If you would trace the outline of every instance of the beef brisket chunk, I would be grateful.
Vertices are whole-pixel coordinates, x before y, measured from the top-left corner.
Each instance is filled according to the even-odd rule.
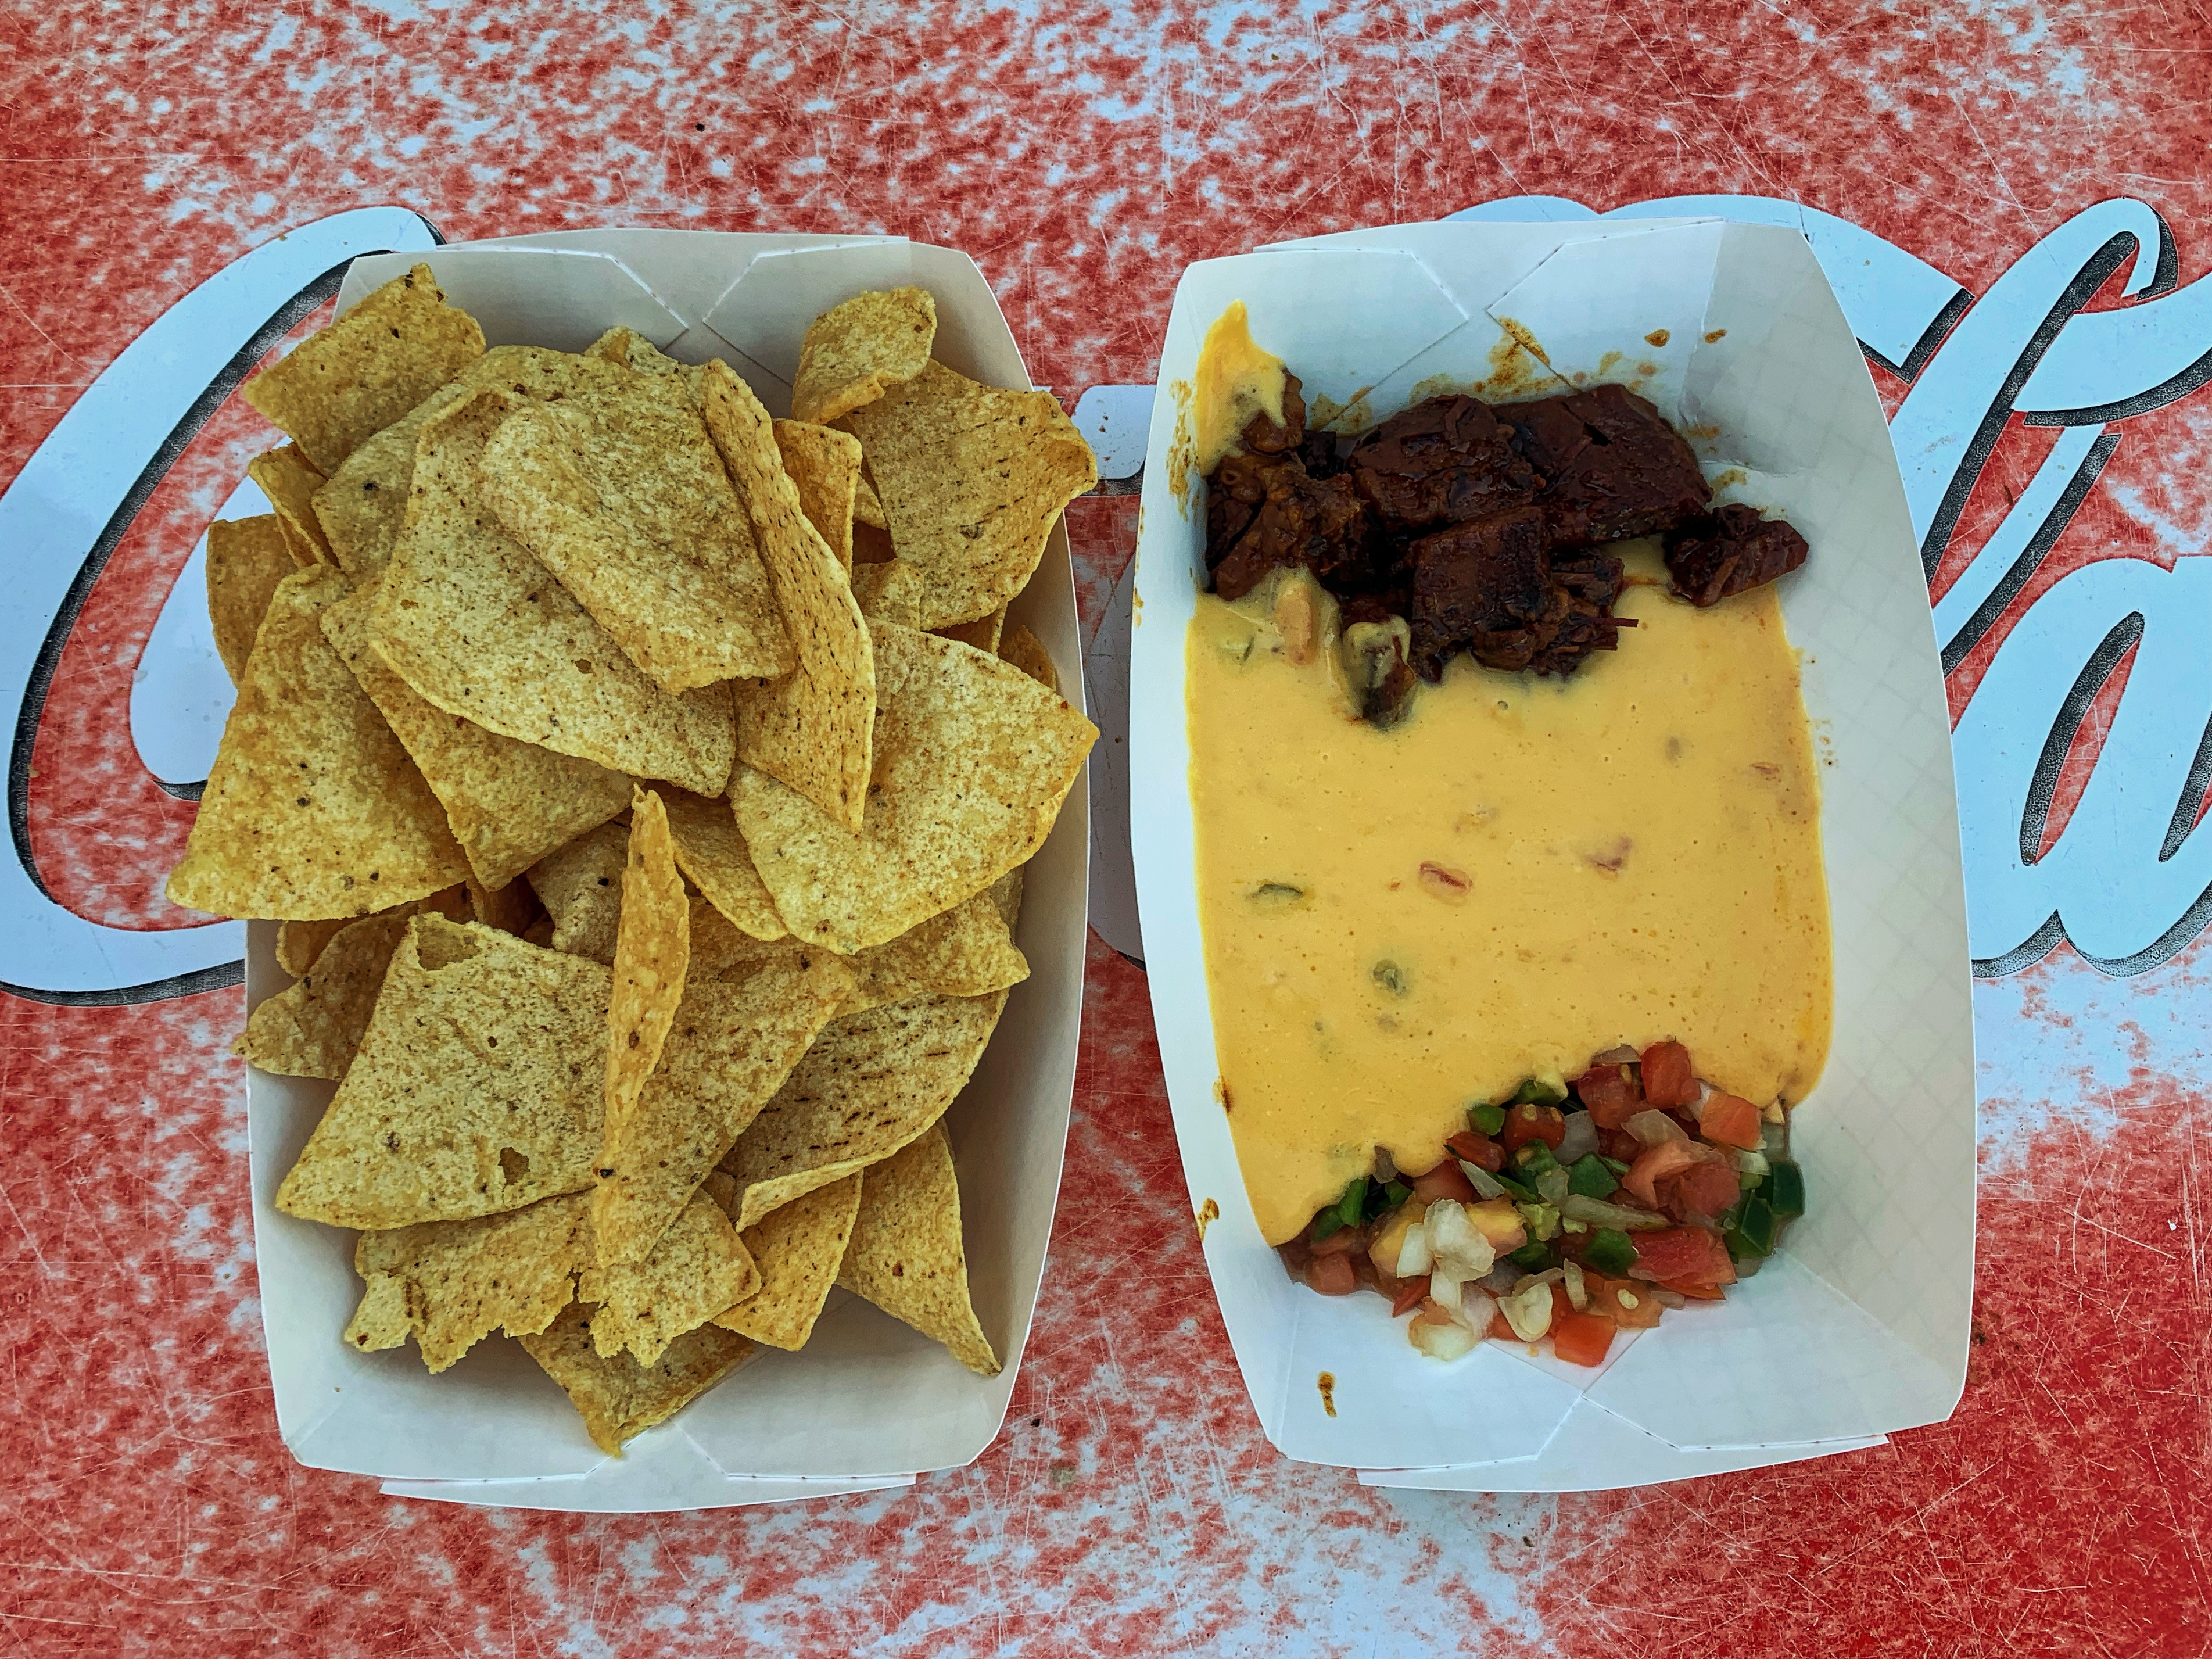
[[[1424,678],[1436,681],[1449,654],[1463,647],[1486,665],[1510,671],[1528,667],[1567,610],[1566,597],[1552,581],[1551,559],[1541,512],[1525,506],[1449,526],[1414,541],[1408,551],[1412,568],[1411,660]]]
[[[1733,502],[1710,514],[1701,514],[1667,535],[1663,557],[1673,580],[1673,592],[1702,608],[1775,580],[1805,563],[1809,550],[1802,536],[1784,520],[1763,519],[1754,508]]]
[[[1364,509],[1346,478],[1315,479],[1307,475],[1294,454],[1264,456],[1231,454],[1223,459],[1209,487],[1207,560],[1216,592],[1231,600],[1249,592],[1272,568],[1304,566],[1327,586],[1334,578],[1358,577],[1366,570],[1368,535]]]
[[[1636,626],[1634,619],[1613,617],[1612,610],[1623,586],[1624,568],[1619,557],[1592,549],[1568,550],[1554,549],[1551,556],[1553,583],[1566,596],[1566,609],[1555,631],[1539,648],[1529,665],[1540,674],[1571,675],[1592,650],[1616,650],[1620,629]]]
[[[1573,547],[1668,531],[1704,510],[1711,495],[1692,452],[1649,402],[1618,386],[1607,384],[1528,404],[1504,406],[1498,412],[1513,430],[1516,449],[1547,481],[1536,500],[1544,507],[1555,544]]]
[[[1431,398],[1387,420],[1360,441],[1347,459],[1356,489],[1387,529],[1401,534],[1468,520],[1533,501],[1543,480],[1514,450],[1510,432],[1482,402],[1458,394]]]
[[[1245,450],[1255,455],[1272,456],[1298,452],[1305,439],[1305,408],[1300,380],[1285,371],[1283,401],[1284,420],[1279,424],[1262,410],[1255,414],[1242,430],[1241,441]]]

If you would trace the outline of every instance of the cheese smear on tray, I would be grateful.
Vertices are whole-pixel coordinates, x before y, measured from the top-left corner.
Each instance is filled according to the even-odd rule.
[[[1688,1045],[1705,1079],[1759,1104],[1802,1100],[1821,1074],[1832,1027],[1832,956],[1815,766],[1794,656],[1771,585],[1703,611],[1668,597],[1653,544],[1620,544],[1633,580],[1616,609],[1639,624],[1567,682],[1492,672],[1458,657],[1389,728],[1353,720],[1328,647],[1300,648],[1301,601],[1287,649],[1260,592],[1237,605],[1202,594],[1186,644],[1197,884],[1217,1049],[1229,1121],[1258,1224],[1271,1244],[1291,1238],[1385,1147],[1403,1170],[1428,1169],[1471,1103],[1503,1099],[1531,1073],[1577,1074],[1602,1050],[1673,1038]]]

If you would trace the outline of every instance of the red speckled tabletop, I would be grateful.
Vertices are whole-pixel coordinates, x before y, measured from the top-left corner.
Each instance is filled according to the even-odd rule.
[[[1490,1498],[1379,1491],[1278,1456],[1258,1434],[1212,1301],[1176,1161],[1140,969],[1094,940],[1073,1132],[1043,1299],[1005,1431],[975,1465],[899,1492],[765,1509],[619,1518],[483,1510],[380,1497],[374,1481],[300,1468],[276,1437],[255,1298],[235,987],[107,1006],[0,997],[7,1158],[0,1166],[0,1651],[29,1654],[804,1654],[2197,1655],[2212,1646],[2204,1147],[2212,1012],[2194,887],[2120,949],[2069,943],[2142,884],[2200,857],[2202,706],[2130,704],[2133,635],[2116,672],[2088,679],[2044,777],[2039,857],[1968,849],[1977,927],[2045,866],[2070,872],[2037,938],[1978,939],[1982,1164],[1974,1353],[1957,1414],[1882,1447],[1801,1466],[1601,1496]],[[2200,637],[2211,611],[2180,589],[2212,534],[2212,306],[2188,297],[2212,263],[2207,15],[2199,0],[2132,4],[823,4],[568,8],[407,0],[260,6],[52,3],[13,7],[1,34],[1,483],[13,479],[91,380],[191,287],[289,229],[362,205],[413,209],[450,239],[601,225],[896,233],[968,250],[993,283],[1036,379],[1071,404],[1092,385],[1147,382],[1182,265],[1271,241],[1542,194],[1601,209],[1687,194],[1798,201],[1860,227],[1963,288],[2040,320],[2159,301],[2155,368],[2117,406],[2036,424],[2014,380],[1914,440],[1988,450],[1954,527],[1932,532],[1938,602],[2008,530],[2054,447],[2093,423],[2118,441],[1967,629],[1951,682],[1963,773],[2008,654],[2064,684],[2083,664],[2051,644],[2085,567],[2121,560],[2158,568],[2171,604],[2134,603],[2143,655]],[[157,785],[134,750],[130,691],[149,631],[199,534],[272,434],[234,397],[204,425],[113,546],[15,750],[18,840],[59,904],[112,930],[185,925],[160,894],[195,809]],[[2173,264],[2129,297],[2118,276],[2065,301],[2033,261],[2071,220],[2127,200]],[[1086,498],[1069,512],[1089,620],[1133,550],[1133,500]],[[2164,789],[2147,845],[2096,781],[2125,764]],[[21,548],[0,546],[0,594],[21,580]],[[1893,410],[1908,382],[1876,369]]]

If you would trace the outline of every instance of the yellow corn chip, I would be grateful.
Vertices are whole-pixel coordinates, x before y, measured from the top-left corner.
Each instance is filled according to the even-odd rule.
[[[983,652],[995,654],[999,653],[1000,638],[1006,621],[1006,608],[1002,605],[998,610],[985,617],[969,622],[950,625],[933,630],[940,636],[957,640]]]
[[[628,857],[628,825],[606,823],[545,857],[526,873],[551,920],[550,948],[612,965],[622,908],[623,878]]]
[[[878,702],[873,775],[863,830],[856,836],[772,777],[741,766],[732,792],[738,825],[780,915],[793,934],[848,954],[884,943],[985,888],[1006,871],[1026,860],[1044,841],[1097,732],[1088,720],[1018,669],[957,642],[881,623],[875,625]]]
[[[326,609],[322,629],[380,711],[437,797],[477,882],[495,889],[506,887],[533,864],[628,806],[632,786],[628,778],[591,762],[510,738],[437,708],[419,696],[374,650],[369,641],[374,592],[364,588]]]
[[[257,632],[278,583],[298,568],[276,515],[264,514],[238,520],[216,520],[208,526],[205,569],[210,613],[217,648],[234,685],[241,684]]]
[[[792,787],[848,829],[858,830],[866,803],[875,694],[873,652],[868,630],[842,569],[801,509],[798,491],[782,468],[769,416],[748,386],[719,360],[705,366],[705,421],[748,512],[798,659],[796,671],[782,679],[736,689],[737,750],[739,759]]]
[[[747,962],[713,947],[715,926],[731,940],[744,939],[708,907],[698,905],[702,937],[663,1050],[634,1108],[602,1146],[593,1212],[602,1262],[643,1261],[701,1183],[787,1080],[812,1042],[849,998],[854,981],[843,962],[817,947],[779,945],[758,947],[776,956]]]
[[[320,951],[313,968],[285,990],[264,1000],[253,1010],[234,1051],[264,1072],[337,1079],[344,1077],[368,1028],[392,952],[409,926],[405,914],[386,913],[347,923]]]
[[[828,1026],[720,1166],[741,1189],[736,1224],[744,1231],[780,1206],[886,1158],[938,1120],[966,1082],[984,1050],[1006,1000],[1003,991],[979,998],[927,997],[846,1016]]]
[[[643,374],[595,360],[583,362],[584,379],[558,403],[522,404],[491,434],[480,463],[483,495],[513,538],[544,564],[648,678],[672,695],[738,677],[779,675],[789,670],[794,658],[744,510],[680,376]]]
[[[921,568],[909,562],[893,559],[879,562],[856,564],[851,576],[853,590],[864,616],[871,622],[886,622],[909,628],[919,628],[922,584]]]
[[[356,919],[337,918],[311,921],[289,921],[279,923],[275,949],[278,966],[295,979],[307,975],[331,939]],[[457,885],[417,901],[373,913],[376,916],[396,916],[403,919],[419,912],[434,912],[455,920],[470,919],[471,912],[466,889]]]
[[[430,1223],[362,1233],[356,1242],[354,1267],[366,1285],[359,1306],[343,1336],[365,1352],[396,1347],[414,1335],[429,1371],[445,1370],[496,1328],[516,1338],[544,1332],[574,1298],[575,1273],[590,1257],[587,1196],[580,1193],[549,1198],[514,1212],[462,1221]]]
[[[1017,925],[1024,893],[1024,866],[1017,866],[996,880],[988,891],[1001,916],[1011,937]]]
[[[585,350],[584,356],[621,365],[641,373],[683,375],[687,367],[663,353],[643,337],[625,326],[618,325],[609,330]]]
[[[705,798],[672,787],[663,793],[678,868],[724,917],[749,936],[763,940],[785,937],[787,933],[738,830],[732,805],[726,797]]]
[[[1051,393],[1009,392],[987,387],[933,362],[917,378],[846,417],[842,426],[860,438],[884,506],[896,555],[921,564],[926,578],[921,625],[933,629],[987,616],[1018,594],[1036,568],[1052,525],[1066,503],[1097,483],[1096,458]]]
[[[376,1229],[499,1212],[588,1186],[600,1135],[610,973],[596,963],[539,948],[482,926],[418,915],[398,945],[359,1054],[278,1194],[277,1206],[294,1215],[339,1225]]]
[[[1040,641],[1026,627],[1017,623],[1005,635],[996,649],[1002,659],[1018,668],[1056,695],[1060,690],[1057,667]]]
[[[270,501],[291,557],[298,567],[333,562],[331,550],[313,510],[313,498],[326,480],[308,461],[296,445],[288,445],[253,458],[248,464],[248,475]]]
[[[658,1065],[684,991],[690,952],[690,906],[675,860],[665,808],[657,794],[639,788],[634,799],[607,1024],[605,1111],[598,1168],[621,1170],[635,1133],[633,1121],[648,1077]]]
[[[776,420],[772,426],[783,467],[796,488],[803,512],[846,572],[852,570],[854,504],[860,477],[860,446],[849,434],[799,421]]]
[[[691,975],[707,979],[740,979],[765,963],[794,961],[801,957],[834,957],[837,962],[849,965],[854,958],[840,957],[784,935],[772,941],[760,939],[738,928],[706,898],[695,896],[691,908],[692,951]]]
[[[167,883],[173,902],[226,916],[287,920],[363,915],[453,884],[467,867],[434,797],[390,729],[320,631],[319,616],[347,592],[337,571],[321,565],[289,576],[276,587],[225,730],[184,855]]]
[[[677,1338],[653,1367],[642,1367],[628,1353],[602,1359],[594,1350],[592,1329],[598,1309],[574,1302],[542,1333],[520,1338],[524,1349],[571,1398],[596,1445],[617,1456],[630,1438],[668,1419],[750,1358],[756,1351],[752,1342],[708,1324]]]
[[[428,264],[417,264],[405,276],[386,284],[241,388],[247,402],[294,440],[319,471],[332,476],[359,443],[398,420],[484,353],[483,331],[468,314],[447,305]]]
[[[694,1192],[672,1223],[665,1228],[646,1259],[634,1265],[605,1262],[603,1242],[601,1264],[585,1266],[578,1279],[577,1299],[599,1305],[592,1324],[595,1351],[604,1358],[628,1351],[643,1365],[653,1365],[677,1336],[705,1324],[722,1310],[758,1291],[762,1280],[753,1258],[724,1211],[705,1192]]]
[[[1007,927],[989,891],[977,894],[886,944],[845,958],[858,983],[847,1012],[933,994],[973,997],[1003,990],[1028,978],[1030,970],[1025,958],[1009,937]]]
[[[836,1281],[946,1347],[966,1368],[985,1377],[997,1376],[1002,1365],[979,1324],[970,1297],[963,1245],[959,1195],[950,1146],[940,1122],[898,1152],[865,1172],[858,1214]]]
[[[672,696],[653,684],[538,561],[505,535],[476,495],[475,472],[490,431],[513,405],[513,393],[483,389],[453,406],[422,428],[407,522],[372,611],[374,646],[418,694],[439,708],[519,741],[540,744],[635,776],[665,778],[706,795],[722,793],[734,754],[734,728],[726,688],[714,687]]]
[[[860,1202],[862,1175],[856,1174],[808,1194],[774,1211],[741,1237],[758,1267],[761,1281],[757,1292],[714,1317],[714,1324],[780,1349],[795,1352],[805,1346],[836,1281]]]
[[[855,483],[853,517],[855,525],[888,532],[889,526],[878,494],[864,466]]]
[[[805,337],[793,388],[793,413],[799,421],[825,425],[848,412],[881,398],[887,389],[924,372],[937,328],[934,299],[926,289],[908,287],[861,294],[816,317]]]

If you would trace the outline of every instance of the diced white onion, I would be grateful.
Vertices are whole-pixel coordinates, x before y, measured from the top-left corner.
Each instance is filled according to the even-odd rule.
[[[1440,1267],[1429,1275],[1429,1298],[1457,1319],[1463,1318],[1462,1309],[1462,1279],[1449,1268]]]
[[[1582,1269],[1579,1264],[1569,1261],[1564,1267],[1564,1279],[1571,1306],[1577,1312],[1585,1311],[1589,1305],[1589,1298]]]
[[[1663,1229],[1672,1224],[1666,1216],[1571,1193],[1561,1201],[1560,1211],[1565,1217],[1592,1225],[1628,1231]]]
[[[1505,1195],[1505,1188],[1482,1168],[1462,1158],[1458,1164],[1480,1198],[1486,1200],[1498,1198]]]
[[[1648,1108],[1632,1115],[1626,1122],[1627,1131],[1646,1147],[1655,1146],[1671,1140],[1685,1140],[1689,1138],[1680,1124],[1665,1113],[1656,1109]]]
[[[1428,1323],[1417,1317],[1408,1326],[1409,1340],[1416,1348],[1429,1358],[1443,1361],[1459,1358],[1473,1350],[1480,1339],[1474,1331],[1456,1322]]]
[[[1739,1175],[1752,1177],[1756,1181],[1765,1176],[1770,1171],[1771,1166],[1768,1159],[1760,1152],[1730,1149],[1728,1154],[1729,1159]]]
[[[1480,1281],[1485,1291],[1494,1295],[1501,1295],[1512,1290],[1520,1282],[1522,1271],[1511,1261],[1499,1261]]]
[[[1541,1339],[1550,1324],[1552,1313],[1552,1293],[1549,1283],[1532,1279],[1523,1283],[1519,1289],[1500,1299],[1499,1309],[1519,1339],[1532,1342]]]
[[[1596,1149],[1598,1138],[1597,1126],[1585,1110],[1566,1115],[1565,1137],[1553,1155],[1562,1165],[1571,1164]]]
[[[1428,1243],[1425,1226],[1417,1220],[1407,1227],[1394,1271],[1399,1278],[1416,1278],[1429,1273],[1433,1258]]]
[[[1687,1306],[1687,1298],[1679,1292],[1655,1285],[1646,1285],[1643,1292],[1665,1308],[1680,1310]]]
[[[1472,1223],[1465,1206],[1455,1200],[1439,1199],[1431,1205],[1424,1218],[1429,1249],[1439,1266],[1447,1266],[1462,1279],[1477,1278],[1491,1270],[1496,1255],[1487,1237]]]
[[[1534,1184],[1540,1197],[1545,1201],[1556,1206],[1568,1194],[1570,1182],[1568,1172],[1563,1168],[1546,1171],[1536,1177]]]

